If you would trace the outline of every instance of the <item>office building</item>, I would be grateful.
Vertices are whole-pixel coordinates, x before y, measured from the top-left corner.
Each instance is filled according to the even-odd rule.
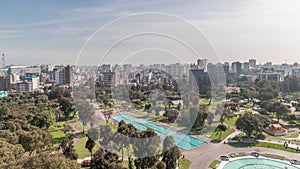
[[[256,60],[254,59],[250,59],[249,62],[249,68],[251,69],[255,69],[256,67]]]
[[[233,62],[232,65],[232,72],[235,73],[236,77],[239,77],[241,73],[241,66],[242,64],[241,63],[237,61],[238,62]]]
[[[197,65],[198,69],[204,69],[202,70],[207,71],[207,67],[208,61],[207,59],[198,59],[197,61]]]

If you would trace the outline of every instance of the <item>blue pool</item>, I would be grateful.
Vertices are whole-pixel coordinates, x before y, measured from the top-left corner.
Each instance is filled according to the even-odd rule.
[[[239,159],[231,161],[222,168],[225,169],[300,169],[300,168],[297,167],[286,163],[274,160],[269,159],[257,158],[241,158],[243,159]]]
[[[3,91],[0,91],[0,98],[8,96],[8,93]]]
[[[141,119],[128,115],[121,115],[119,116],[113,116],[112,118],[118,121],[124,120],[126,124],[133,124],[137,129],[141,131],[145,131],[147,128],[151,128],[159,135],[162,140],[167,136],[169,135],[173,137],[177,146],[185,150],[190,150],[197,147],[207,144],[207,143],[196,138],[190,136],[186,134],[172,130],[156,124],[143,119]]]

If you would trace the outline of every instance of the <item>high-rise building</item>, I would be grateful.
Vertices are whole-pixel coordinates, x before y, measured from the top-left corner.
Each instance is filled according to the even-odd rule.
[[[172,76],[176,78],[180,78],[183,77],[184,73],[184,69],[185,69],[184,65],[183,65],[179,63],[175,63],[177,64],[166,65],[164,69],[165,69],[165,72]]]
[[[69,84],[69,85],[73,83],[73,70],[72,66],[68,65],[65,67],[65,73],[64,71],[65,75],[65,84]]]
[[[111,70],[111,65],[109,64],[104,64],[100,66],[99,71],[102,72],[110,72]]]
[[[28,81],[23,81],[18,83],[17,82],[16,88],[17,92],[28,92],[33,91],[33,86],[32,82]]]
[[[57,66],[52,70],[54,71],[50,72],[50,79],[55,81],[55,83],[61,85],[65,85],[65,84],[69,85],[73,83],[73,79],[72,68],[70,65],[66,66],[60,65],[61,66]]]
[[[101,81],[105,82],[109,87],[114,87],[120,84],[120,76],[118,72],[101,72],[100,78],[101,76]]]
[[[207,71],[207,67],[208,61],[207,59],[198,59],[197,61],[197,65],[198,69],[204,69],[202,70]]]
[[[242,64],[241,63],[237,61],[238,62],[233,62],[232,65],[232,73],[233,71],[236,75],[236,77],[239,77],[241,73],[241,66]]]
[[[229,74],[230,68],[230,66],[228,62],[225,62],[223,65],[224,72],[226,75]]]
[[[123,67],[125,73],[127,74],[131,72],[132,70],[132,65],[130,64],[124,64]]]
[[[38,77],[32,76],[30,77],[23,77],[22,79],[23,83],[24,81],[29,82],[31,82],[32,88],[32,90],[38,89],[40,86],[40,78]]]
[[[243,64],[243,68],[242,68],[244,73],[248,72],[250,68],[250,66],[249,62],[244,62]]]
[[[256,67],[256,60],[254,59],[250,59],[249,62],[249,68],[251,69],[255,69]]]
[[[190,69],[189,76],[189,83],[191,84],[195,84],[191,86],[193,86],[196,85],[200,94],[207,94],[208,90],[208,88],[207,86],[211,85],[210,82],[210,78],[207,72],[206,72],[202,69]]]

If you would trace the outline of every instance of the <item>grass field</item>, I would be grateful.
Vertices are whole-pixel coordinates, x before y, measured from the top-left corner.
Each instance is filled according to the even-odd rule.
[[[216,140],[223,140],[228,136],[236,130],[228,128],[227,127],[226,131],[222,132],[220,137],[220,132],[215,132],[217,131],[212,132],[211,136],[210,137],[211,139]]]
[[[60,121],[62,122],[56,122],[49,127],[49,132],[51,133],[53,140],[52,139],[53,147],[58,148],[60,143],[62,142],[65,137],[65,135],[63,131],[62,130],[63,126],[67,123],[64,121]]]
[[[83,130],[83,126],[80,124],[75,124],[75,126],[74,126],[78,131],[82,131]]]
[[[297,133],[292,133],[292,134],[286,137],[287,138],[296,138],[300,135]]]
[[[78,158],[82,159],[83,158],[88,157],[90,156],[90,152],[85,148],[85,145],[88,139],[87,137],[83,137],[79,139],[77,143],[76,143],[74,147],[76,151],[77,155],[78,153]],[[97,142],[95,146],[93,149],[93,153],[95,153],[99,148],[99,146]]]
[[[180,159],[179,162],[179,169],[189,169],[191,164],[191,162],[189,160],[185,159]]]
[[[209,168],[216,169],[214,168],[218,168],[216,167],[222,162],[218,160],[214,160],[209,166]]]
[[[237,117],[235,116],[231,116],[233,117],[225,118],[224,122],[231,125],[231,126],[235,126],[235,121],[236,123]]]
[[[240,143],[236,142],[238,143],[229,143],[229,145],[236,147],[262,147],[274,149],[281,150],[294,153],[297,153],[297,150],[290,148],[285,148],[283,145],[271,143],[262,142],[254,143]]]

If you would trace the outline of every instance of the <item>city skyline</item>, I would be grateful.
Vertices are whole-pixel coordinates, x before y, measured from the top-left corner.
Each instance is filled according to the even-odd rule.
[[[70,1],[58,2],[54,1],[46,2],[37,2],[36,1],[10,1],[2,2],[1,8],[0,43],[0,52],[6,54],[6,64],[40,64],[44,63],[57,64],[74,64],[81,48],[87,39],[91,35],[102,26],[115,19],[131,14],[142,12],[160,12],[181,17],[195,26],[202,31],[215,47],[218,53],[221,62],[227,61],[232,62],[238,60],[245,61],[249,58],[256,58],[258,63],[264,63],[270,60],[275,64],[288,62],[290,64],[296,62],[300,53],[299,49],[297,45],[299,41],[299,25],[295,20],[300,13],[297,9],[298,1],[270,1],[266,0],[248,1],[241,2],[236,0],[227,1],[227,2],[217,0],[215,1],[162,2],[157,1],[149,2],[135,2],[133,7],[127,3],[120,1],[90,1],[84,3],[80,1]],[[165,59],[160,61],[164,63],[174,62],[173,57],[165,53],[157,53],[157,58],[146,60],[150,62],[164,55]],[[116,58],[123,59],[122,50],[116,54]],[[141,58],[149,57],[149,53],[143,53]],[[130,27],[125,27],[122,29],[130,29]],[[132,61],[138,62],[139,58]],[[200,58],[206,58],[203,54]],[[131,43],[131,45],[136,45],[136,43]],[[107,41],[112,40],[108,37]]]

